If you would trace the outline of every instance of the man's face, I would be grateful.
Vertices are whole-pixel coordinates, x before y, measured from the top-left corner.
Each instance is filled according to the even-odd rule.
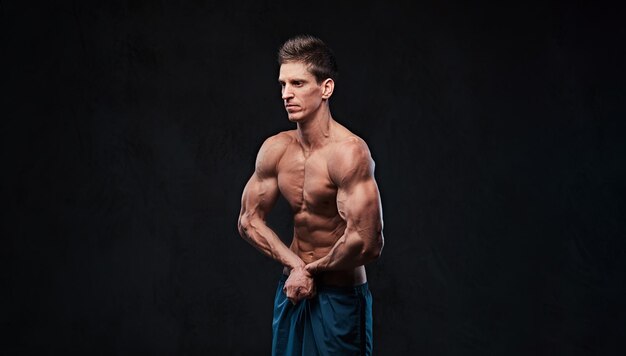
[[[323,98],[322,84],[318,84],[314,75],[308,71],[306,63],[301,62],[287,62],[280,65],[279,81],[281,88],[282,97],[290,121],[297,122],[302,121],[310,117],[320,108]]]

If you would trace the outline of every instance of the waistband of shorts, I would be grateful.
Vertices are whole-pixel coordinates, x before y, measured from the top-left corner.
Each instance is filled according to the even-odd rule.
[[[368,282],[359,285],[353,286],[339,286],[325,285],[323,284],[315,286],[318,292],[330,292],[341,293],[343,294],[356,292],[360,293],[364,293],[368,291]],[[281,273],[280,277],[279,282],[284,283],[287,279],[289,276]]]

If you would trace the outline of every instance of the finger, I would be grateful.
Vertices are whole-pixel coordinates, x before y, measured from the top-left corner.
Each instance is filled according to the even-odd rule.
[[[310,294],[310,290],[301,290],[298,295],[299,298],[302,299],[308,299]]]
[[[316,272],[316,267],[313,265],[307,265],[306,267],[305,265],[305,270],[311,275],[315,274]]]
[[[297,302],[300,298],[301,300],[300,293],[300,289],[290,288],[288,291],[287,296],[293,299]]]
[[[289,299],[293,305],[296,305],[302,298],[297,295],[293,294],[295,295],[290,296]]]

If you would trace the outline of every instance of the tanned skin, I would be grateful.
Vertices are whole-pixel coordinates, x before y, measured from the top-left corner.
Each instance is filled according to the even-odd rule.
[[[374,176],[374,164],[366,143],[332,118],[328,103],[334,89],[334,81],[329,78],[319,83],[303,61],[284,62],[280,68],[279,80],[282,90],[282,96],[289,120],[297,124],[297,129],[280,133],[267,139],[259,150],[254,172],[244,189],[238,227],[241,236],[260,251],[283,265],[285,274],[289,274],[284,290],[289,300],[293,303],[314,296],[316,284],[351,286],[362,284],[367,280],[364,265],[378,258],[383,248],[383,226],[380,196]],[[293,210],[294,232],[291,244],[288,248],[266,223],[266,217],[281,193]]]

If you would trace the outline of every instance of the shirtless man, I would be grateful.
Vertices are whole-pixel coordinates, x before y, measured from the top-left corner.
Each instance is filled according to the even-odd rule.
[[[329,99],[333,93],[337,68],[332,52],[322,41],[311,36],[299,36],[286,41],[279,51],[280,79],[282,96],[289,120],[296,123],[298,129],[279,133],[265,140],[259,151],[254,172],[244,189],[238,227],[241,236],[260,251],[284,266],[283,277],[279,283],[275,299],[273,327],[273,355],[370,355],[372,351],[372,329],[371,300],[364,265],[378,258],[383,247],[382,211],[378,188],[374,178],[374,163],[365,142],[333,119],[329,106]],[[266,224],[266,217],[276,201],[280,192],[292,207],[294,222],[294,234],[291,244],[288,248]]]

